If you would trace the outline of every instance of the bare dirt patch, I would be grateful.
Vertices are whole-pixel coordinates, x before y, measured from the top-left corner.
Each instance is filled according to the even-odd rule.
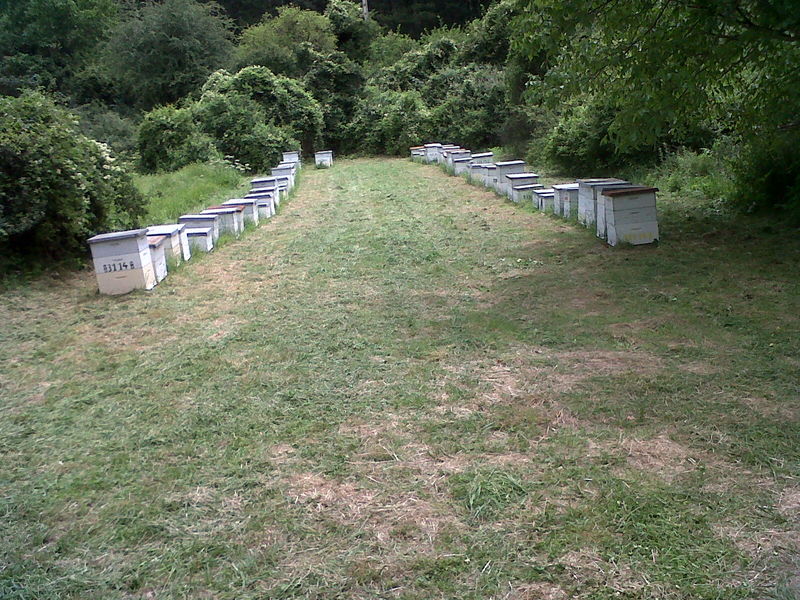
[[[556,585],[548,583],[529,583],[516,585],[510,584],[510,590],[504,598],[511,600],[566,600],[568,597],[565,591],[560,587]]]
[[[683,446],[663,435],[650,439],[634,439],[625,441],[622,446],[627,453],[627,463],[637,469],[656,474],[667,481],[671,481],[676,477],[695,468],[695,463],[691,458],[689,451]]]

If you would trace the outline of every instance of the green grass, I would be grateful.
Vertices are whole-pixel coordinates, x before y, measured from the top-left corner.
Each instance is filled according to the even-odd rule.
[[[222,163],[197,163],[185,167],[175,172],[152,175],[136,175],[134,181],[136,186],[148,200],[145,222],[149,224],[161,224],[175,222],[179,216],[201,210],[214,203],[235,197],[240,193],[246,191],[248,178],[234,168]]]
[[[651,247],[609,249],[583,228],[511,203],[431,167],[400,160],[340,160],[331,170],[306,169],[298,192],[271,221],[173,273],[153,291],[114,298],[98,296],[88,272],[58,281],[44,280],[0,294],[0,530],[0,598],[588,598],[797,598],[800,467],[799,389],[800,245],[795,233],[756,220],[717,215],[678,197],[661,202],[662,241]]]

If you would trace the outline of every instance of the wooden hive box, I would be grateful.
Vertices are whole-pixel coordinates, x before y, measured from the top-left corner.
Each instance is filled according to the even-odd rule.
[[[212,206],[204,210],[201,214],[214,214],[219,216],[220,220],[220,227],[221,233],[228,233],[238,237],[244,229],[244,214],[245,208],[242,206],[231,206],[220,205],[216,206]]]
[[[461,148],[456,150],[452,150],[447,153],[446,161],[448,166],[453,169],[455,168],[455,161],[459,159],[465,160],[463,159],[469,160],[471,156],[471,151],[466,149]]]
[[[492,189],[495,187],[497,178],[497,166],[493,163],[483,163],[481,173],[483,177],[482,184],[486,187]]]
[[[544,212],[552,212],[554,192],[553,188],[543,188],[545,187],[532,190],[534,203],[535,207]]]
[[[496,169],[491,187],[501,195],[510,195],[510,187],[505,176],[512,173],[521,173],[526,171],[526,161],[518,160],[511,161],[503,161],[495,163]]]
[[[512,187],[511,200],[516,203],[523,202],[530,199],[534,206],[537,204],[533,202],[533,190],[545,188],[542,184],[532,183],[530,184],[523,184]]]
[[[637,245],[651,243],[659,239],[656,204],[656,196],[657,188],[649,187],[628,187],[630,188],[603,189],[607,240],[610,245],[615,246],[621,242]]]
[[[531,172],[516,172],[514,173],[507,173],[504,178],[505,180],[503,188],[505,195],[513,200],[513,190],[514,186],[537,183],[539,179],[539,175]]]
[[[217,215],[205,214],[191,214],[179,217],[178,222],[186,225],[187,229],[208,228],[212,230],[212,238],[214,242],[219,238],[220,232],[219,218]]]
[[[287,177],[287,188],[290,190],[294,188],[295,182],[295,167],[292,165],[282,164],[270,170],[273,177]]]
[[[470,164],[471,157],[464,157],[462,158],[457,158],[453,159],[453,170],[455,175],[459,176],[469,172]]]
[[[300,151],[294,150],[296,151],[287,151],[282,153],[282,162],[287,163],[292,163],[296,165],[299,170],[302,166],[302,162],[301,155]]]
[[[115,295],[127,293],[136,289],[151,290],[157,283],[147,236],[147,228],[96,235],[88,240],[92,255],[99,290],[101,294]]]
[[[147,228],[147,235],[152,236],[160,235],[168,238],[165,250],[168,260],[172,260],[177,264],[182,260],[187,261],[191,259],[191,254],[186,233],[186,226],[183,224],[171,224],[167,225],[153,226]]]
[[[605,201],[604,191],[607,190],[635,187],[637,186],[626,183],[621,184],[613,184],[599,188],[596,188],[596,201],[595,208],[596,212],[595,217],[595,227],[597,238],[606,239],[606,224]]]
[[[318,168],[325,168],[332,167],[333,163],[333,152],[329,150],[327,151],[321,151],[315,153],[315,163]]]
[[[257,199],[236,198],[234,199],[229,199],[222,203],[222,206],[242,206],[245,208],[244,215],[244,220],[245,224],[249,222],[258,225],[259,221],[259,216]]]
[[[213,232],[211,228],[196,227],[198,228],[187,228],[187,234],[192,250],[203,252],[209,252],[213,250],[214,246]]]
[[[588,227],[594,225],[596,221],[596,205],[597,201],[596,194],[598,188],[607,185],[621,183],[625,184],[630,183],[624,180],[613,178],[592,178],[590,179],[579,179],[575,181],[579,184],[578,193],[578,221],[582,224]]]
[[[159,283],[165,279],[167,275],[166,244],[167,236],[152,236],[148,235],[147,237],[150,250],[151,259],[157,283]]]
[[[552,186],[554,190],[554,213],[568,219],[575,218],[577,214],[578,183],[568,183],[566,184],[557,184]]]
[[[429,163],[437,162],[439,154],[441,150],[442,144],[440,143],[430,143],[424,145],[425,151],[425,161]]]

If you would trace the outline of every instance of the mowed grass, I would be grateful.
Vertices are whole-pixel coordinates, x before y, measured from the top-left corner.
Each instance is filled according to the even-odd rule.
[[[609,249],[584,229],[512,204],[432,168],[399,160],[339,160],[332,170],[305,169],[301,189],[275,219],[173,275],[152,292],[111,299],[94,294],[92,274],[34,284],[0,296],[0,449],[3,468],[0,474],[0,598],[511,598],[796,598],[800,581],[800,432],[798,427],[800,243],[796,235],[755,220],[690,219],[688,206],[668,197],[662,202],[662,244],[651,247]]]
[[[210,205],[235,197],[237,193],[246,191],[248,178],[231,166],[221,163],[196,163],[185,167],[175,172],[151,175],[136,175],[134,181],[136,186],[148,200],[145,223],[149,225],[173,223],[182,215],[192,213],[203,209]]]

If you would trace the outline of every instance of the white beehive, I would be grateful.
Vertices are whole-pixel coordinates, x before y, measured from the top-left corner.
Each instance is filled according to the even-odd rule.
[[[150,250],[151,259],[157,283],[159,283],[165,279],[167,275],[166,244],[167,236],[152,236],[148,235],[147,237]]]
[[[505,180],[503,186],[504,194],[510,198],[512,197],[513,186],[529,184],[534,184],[538,182],[539,176],[538,174],[527,172],[515,172],[513,173],[507,173],[504,178]]]
[[[425,146],[414,146],[410,148],[410,155],[411,159],[415,161],[419,161],[424,160],[425,156]]]
[[[446,144],[442,146],[436,161],[440,164],[445,164],[446,162],[447,156],[449,152],[459,150],[461,146],[449,144]]]
[[[456,168],[455,167],[455,161],[459,159],[469,161],[471,155],[471,151],[466,149],[461,148],[454,150],[448,151],[446,157],[446,165],[452,169]]]
[[[282,162],[287,163],[294,163],[299,170],[302,166],[301,154],[300,151],[288,151],[282,153]]]
[[[424,145],[425,151],[425,161],[429,163],[438,162],[438,157],[441,150],[442,144],[440,143],[430,143]]]
[[[183,224],[170,224],[168,225],[152,226],[147,228],[147,235],[152,236],[160,235],[168,238],[165,248],[167,259],[179,263],[183,260],[187,261],[191,258],[191,254],[186,233],[186,226]]]
[[[511,161],[503,161],[495,163],[496,169],[494,173],[494,180],[491,187],[501,195],[510,195],[510,188],[507,187],[506,175],[512,173],[521,173],[526,171],[526,161],[518,160]]]
[[[187,231],[188,240],[193,251],[208,252],[213,251],[214,245],[213,232],[211,228],[205,228],[199,227],[197,228],[188,228]]]
[[[529,200],[536,206],[536,204],[533,200],[533,190],[545,188],[542,184],[537,184],[533,183],[531,184],[525,184],[514,186],[511,193],[511,200],[516,203],[525,202]]]
[[[213,241],[216,242],[220,235],[219,218],[217,215],[203,214],[192,214],[179,217],[178,222],[186,225],[187,229],[207,228],[211,229]]]
[[[259,212],[259,218],[265,220],[270,218],[274,216],[276,212],[275,206],[272,197],[266,197],[257,199],[257,204]]]
[[[281,164],[276,167],[271,169],[272,176],[280,178],[281,177],[287,177],[287,186],[290,191],[293,188],[295,183],[295,173],[296,169],[293,165]]]
[[[136,289],[150,290],[158,283],[153,267],[147,235],[147,229],[134,230],[96,235],[88,240],[90,247],[100,293],[112,295],[123,294]]]
[[[471,164],[479,164],[492,163],[494,156],[492,152],[484,152],[482,153],[478,153],[472,154],[471,159]]]
[[[595,225],[596,235],[602,239],[606,239],[606,226],[605,199],[604,192],[607,190],[635,187],[637,186],[626,183],[620,184],[612,184],[605,186],[596,189],[595,218]]]
[[[596,192],[599,187],[620,183],[630,183],[624,180],[613,178],[592,178],[590,179],[579,179],[575,181],[579,184],[578,193],[578,221],[587,227],[595,224],[596,220]]]
[[[539,210],[545,212],[552,212],[554,192],[553,188],[540,188],[532,190],[533,194],[534,206]]]
[[[318,168],[327,168],[332,167],[333,163],[333,152],[329,150],[327,151],[321,151],[315,153],[315,163]]]
[[[243,218],[244,207],[238,206],[233,206],[229,207],[220,205],[218,206],[213,206],[203,210],[201,214],[213,214],[219,216],[220,220],[220,228],[222,234],[227,233],[238,237],[244,229]]]
[[[496,164],[492,163],[486,163],[482,165],[483,185],[488,188],[493,189],[495,188],[497,180],[497,168]]]
[[[277,203],[279,205],[288,195],[291,188],[291,182],[292,178],[288,176],[277,176],[276,178],[279,191],[280,191],[280,196]]]
[[[554,214],[557,214],[567,219],[575,218],[577,214],[577,206],[578,190],[579,184],[575,183],[570,183],[566,184],[557,184],[552,186],[555,192],[554,199]]]
[[[478,184],[482,184],[484,177],[484,163],[475,163],[471,162],[468,169],[469,176],[473,183]]]
[[[614,246],[621,242],[633,244],[642,244],[651,243],[659,239],[656,204],[656,196],[657,188],[649,187],[627,187],[629,188],[603,189],[607,241],[610,245]]]
[[[241,206],[245,207],[244,216],[245,225],[248,222],[258,226],[259,221],[259,216],[257,200],[252,198],[248,199],[240,198],[235,199],[229,199],[222,203],[223,206]]]
[[[465,157],[463,158],[457,158],[453,159],[453,168],[454,174],[459,176],[469,172],[471,157]]]

